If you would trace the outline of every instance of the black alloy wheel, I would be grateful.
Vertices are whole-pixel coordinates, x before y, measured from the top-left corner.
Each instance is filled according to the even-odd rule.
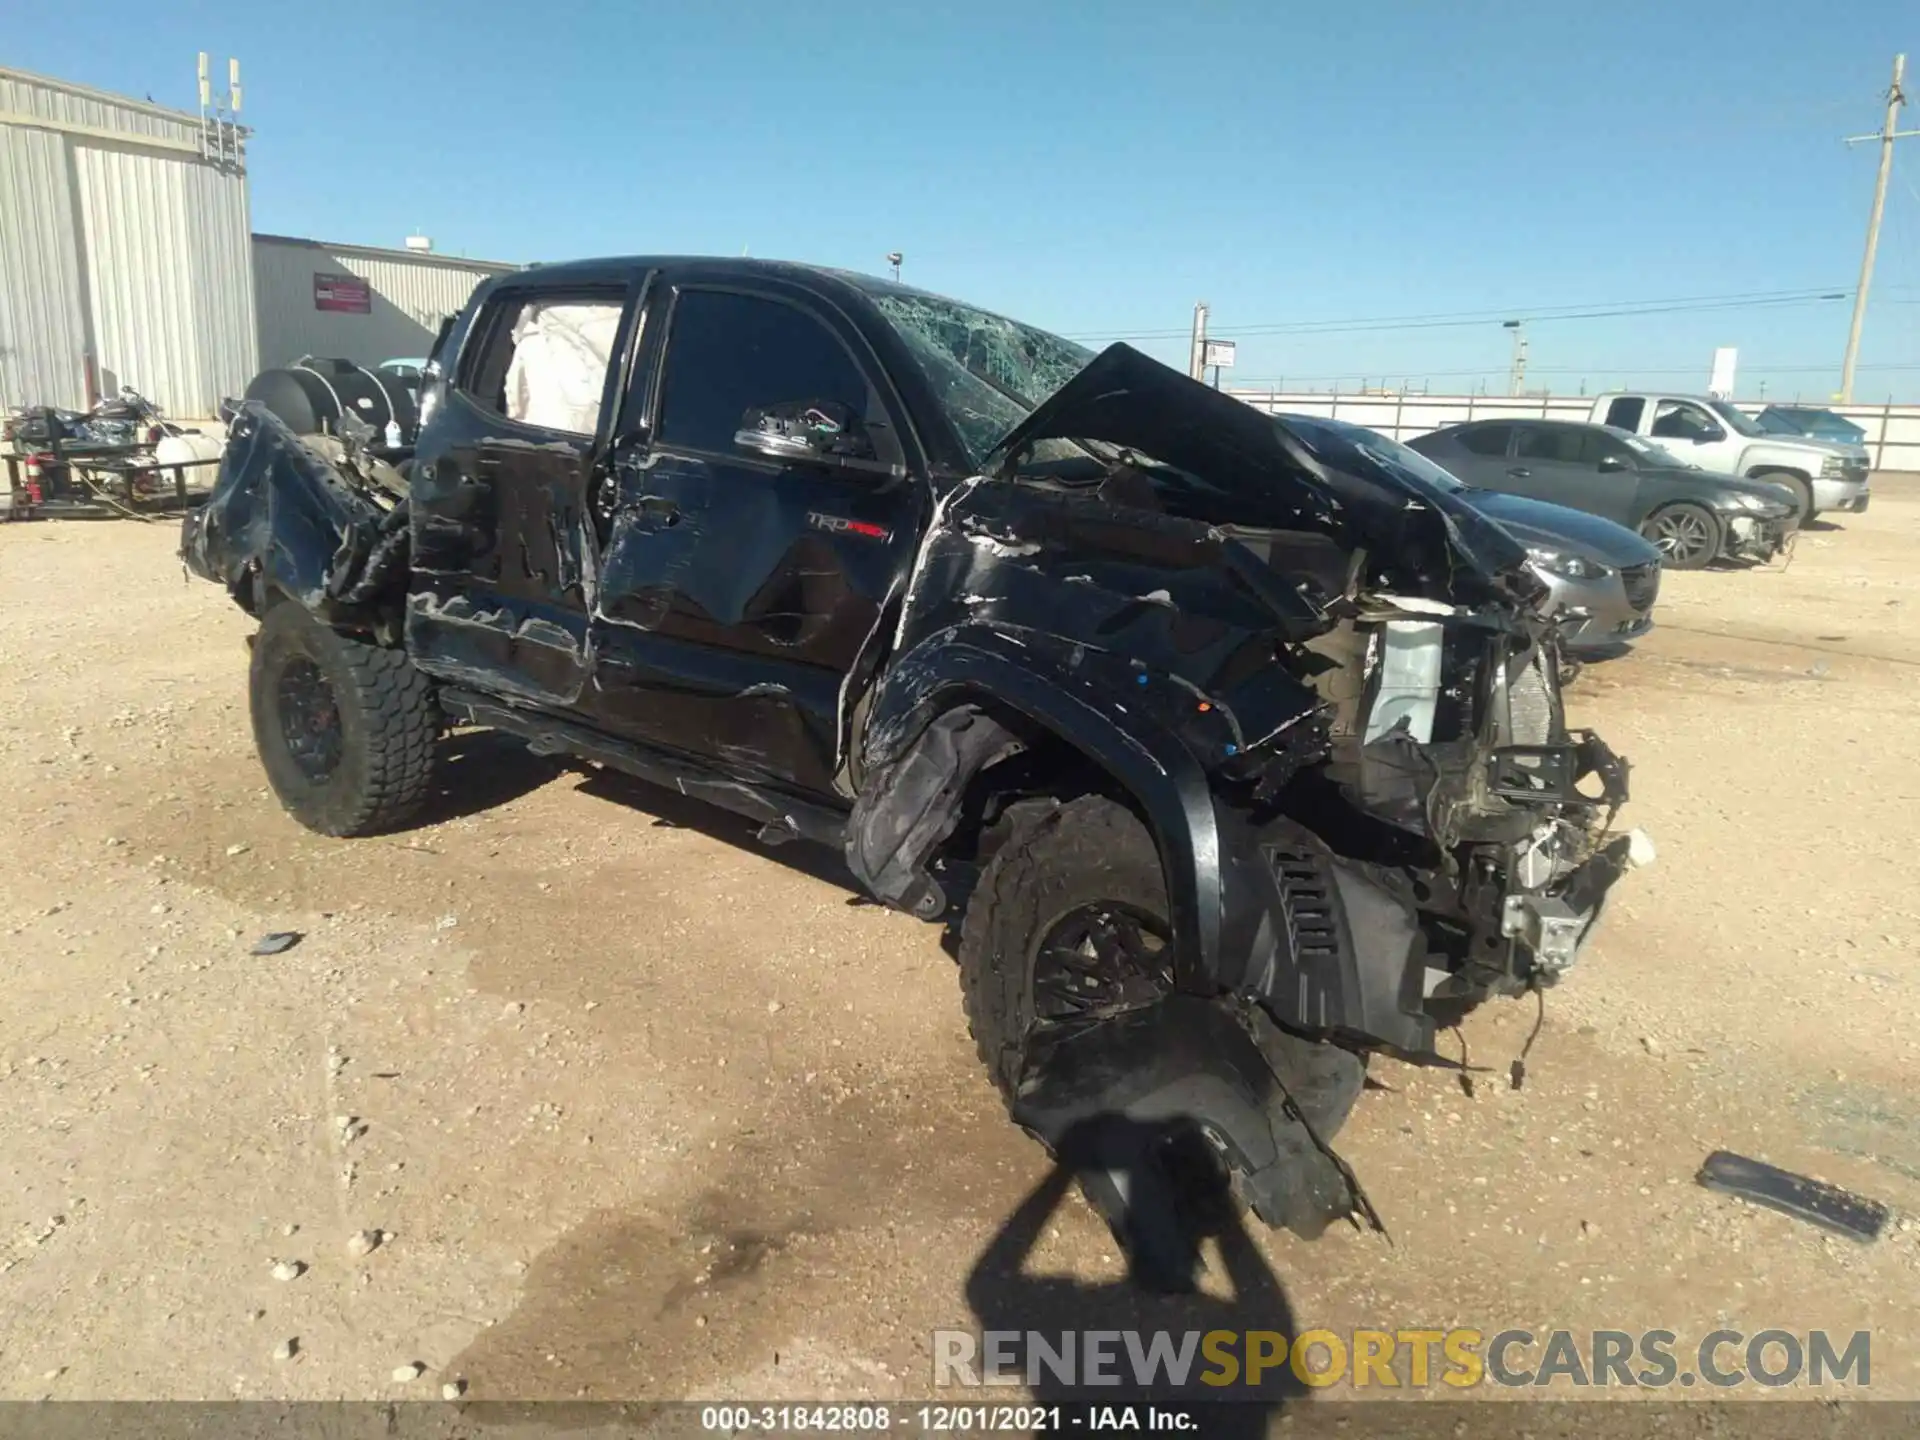
[[[338,704],[332,688],[319,667],[306,657],[295,657],[286,664],[278,679],[278,715],[282,737],[295,764],[307,778],[322,783],[339,768],[344,741]]]
[[[1164,998],[1172,988],[1170,936],[1165,920],[1143,909],[1106,901],[1078,906],[1054,922],[1037,945],[1033,962],[1034,1018],[1039,1025],[1067,1030],[1101,1022],[1129,1010],[1153,1004]]]

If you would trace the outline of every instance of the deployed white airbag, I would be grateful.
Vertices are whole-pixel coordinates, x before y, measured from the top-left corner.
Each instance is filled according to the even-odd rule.
[[[513,328],[514,353],[505,380],[505,405],[508,418],[522,423],[582,435],[594,434],[622,311],[617,303],[533,302],[524,307]]]

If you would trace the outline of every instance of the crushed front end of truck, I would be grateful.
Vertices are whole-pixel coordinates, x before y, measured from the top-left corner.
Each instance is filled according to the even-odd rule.
[[[1301,1091],[1300,1066],[1332,1051],[1446,1065],[1435,1039],[1483,998],[1551,987],[1576,963],[1621,875],[1652,856],[1644,837],[1614,831],[1628,768],[1596,734],[1566,728],[1558,682],[1559,645],[1522,547],[1494,523],[1363,449],[1315,454],[1267,417],[1119,345],[1102,354],[1003,443],[999,470],[961,483],[942,499],[904,597],[893,645],[853,740],[867,774],[849,831],[849,862],[881,898],[930,916],[955,899],[937,859],[963,827],[973,777],[994,775],[1006,813],[1048,814],[1041,796],[1073,754],[1150,830],[1166,876],[1166,939],[1150,983],[1116,986],[1054,1023],[1036,1005],[1024,1035],[975,1035],[989,1059],[1020,1049],[999,1076],[1018,1120],[1055,1147],[1101,1114],[1156,1122],[1183,1115],[1209,1136],[1257,1213],[1307,1234],[1367,1206]],[[961,964],[1026,975],[1042,958],[966,953]]]

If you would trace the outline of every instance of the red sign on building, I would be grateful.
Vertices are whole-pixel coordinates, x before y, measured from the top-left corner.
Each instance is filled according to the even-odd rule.
[[[314,303],[316,310],[346,313],[367,314],[371,312],[371,295],[369,282],[362,278],[347,274],[331,274],[315,272],[313,277]]]

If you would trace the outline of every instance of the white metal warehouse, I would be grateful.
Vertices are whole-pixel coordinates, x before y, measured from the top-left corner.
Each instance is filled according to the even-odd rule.
[[[210,415],[221,396],[240,393],[256,369],[256,331],[249,268],[249,224],[243,131],[192,114],[0,67],[0,405],[86,406],[92,396],[130,385],[175,415]]]
[[[508,264],[460,259],[420,250],[387,249],[256,234],[251,248],[260,368],[282,367],[306,355],[347,359],[369,367],[388,359],[425,356],[444,316],[457,313],[482,279],[519,268]]]
[[[518,267],[413,250],[334,244],[250,233],[246,131],[217,112],[208,117],[0,67],[0,408],[47,405],[78,410],[129,385],[177,418],[211,417],[222,399],[241,395],[257,372],[312,355],[374,365],[385,359],[424,356],[443,316],[458,311],[481,279]]]

